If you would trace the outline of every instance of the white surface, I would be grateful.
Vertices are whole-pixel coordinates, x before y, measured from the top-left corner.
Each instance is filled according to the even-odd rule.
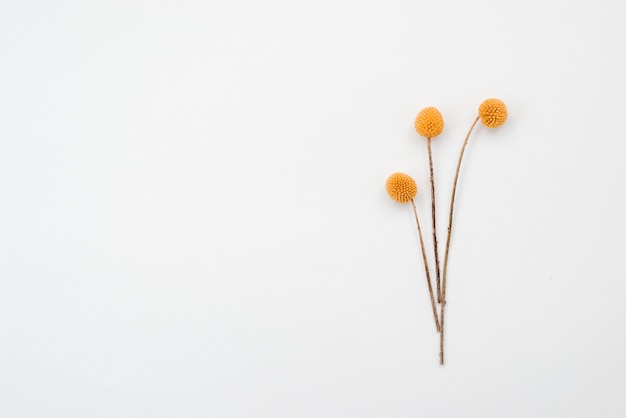
[[[0,10],[0,417],[626,417],[626,353],[624,173],[626,7],[619,1],[566,1],[379,2],[75,1],[43,2],[6,0]],[[502,129],[476,129],[463,164],[449,269],[446,367],[437,365],[438,341],[432,322],[411,211],[387,199],[383,182],[394,170],[413,174],[421,188],[417,204],[429,237],[426,146],[411,125],[422,106],[437,105],[447,122],[444,132],[434,143],[442,253],[451,183],[458,150],[481,101],[489,96],[505,100],[511,116]]]

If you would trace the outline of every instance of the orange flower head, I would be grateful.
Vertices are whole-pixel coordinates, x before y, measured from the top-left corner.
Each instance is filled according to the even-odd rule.
[[[483,101],[479,107],[479,116],[484,126],[491,128],[495,128],[504,124],[507,118],[508,114],[507,108],[503,101],[495,98],[491,98]]]
[[[407,203],[415,197],[417,193],[417,188],[415,180],[410,176],[403,173],[397,172],[388,177],[386,184],[386,190],[389,196],[394,200],[402,204]]]
[[[415,120],[415,128],[418,134],[426,138],[433,138],[439,135],[443,131],[444,123],[442,116],[438,109],[431,106],[423,109],[419,112]]]

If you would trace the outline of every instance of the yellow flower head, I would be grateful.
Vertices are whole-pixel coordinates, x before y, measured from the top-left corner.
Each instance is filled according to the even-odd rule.
[[[444,122],[441,114],[437,108],[431,106],[423,109],[419,112],[415,120],[415,128],[418,134],[429,139],[438,136],[442,131],[444,127]]]
[[[417,187],[413,178],[406,174],[397,172],[388,177],[386,184],[386,190],[389,196],[394,200],[400,203],[406,203],[412,200],[417,195]]]
[[[504,124],[507,118],[508,114],[507,108],[503,101],[495,98],[491,98],[483,101],[479,107],[479,116],[484,126],[491,128],[495,128]]]

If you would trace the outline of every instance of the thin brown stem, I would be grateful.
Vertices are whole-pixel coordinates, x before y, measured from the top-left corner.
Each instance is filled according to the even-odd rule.
[[[440,351],[439,355],[440,359],[440,365],[444,365],[444,326],[445,314],[444,316],[446,303],[444,299],[441,304],[441,313],[440,334]]]
[[[433,292],[429,270],[425,249],[424,243],[422,235],[421,228],[415,204],[413,199],[411,199],[411,203],[413,208],[414,213],[419,237],[426,277],[432,307],[436,328],[438,332],[441,330],[440,326]]]
[[[460,153],[456,169],[450,203],[449,217],[446,246],[444,258],[443,268],[442,291],[442,303],[445,302],[446,289],[447,283],[447,268],[453,221],[453,215],[456,190],[462,161],[465,149],[468,143],[469,138],[475,126],[480,118],[481,117],[477,116],[470,128],[467,134]]]
[[[441,311],[440,345],[440,364],[444,365],[444,328],[445,314],[446,298],[447,276],[447,268],[451,236],[453,221],[453,216],[455,197],[459,174],[464,152],[471,134],[480,117],[477,116],[470,128],[467,134],[460,153],[456,169],[450,203],[449,220],[448,225],[446,247],[445,251],[443,267],[442,290]]]
[[[439,258],[437,237],[436,228],[436,210],[435,187],[433,163],[431,145],[431,138],[427,138],[427,143],[429,163],[430,175],[431,197],[431,209],[432,228],[435,262],[436,278],[437,300],[440,304],[441,302],[440,263]]]

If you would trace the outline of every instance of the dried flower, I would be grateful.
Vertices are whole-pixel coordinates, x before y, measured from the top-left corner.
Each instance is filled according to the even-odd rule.
[[[436,285],[438,302],[441,302],[440,265],[438,247],[437,234],[435,186],[434,172],[431,143],[431,139],[437,136],[443,131],[444,123],[442,116],[438,109],[431,106],[423,109],[419,112],[415,120],[415,128],[418,133],[427,139],[426,143],[427,147],[430,173],[431,197],[431,215],[432,225],[433,243],[435,259]]]
[[[415,180],[407,174],[397,172],[388,177],[386,184],[386,192],[394,200],[402,204],[410,203],[414,213],[431,305],[436,329],[439,333],[439,352],[440,364],[444,365],[444,347],[447,277],[447,270],[452,232],[455,200],[462,160],[471,135],[480,120],[487,128],[495,128],[504,124],[508,116],[508,111],[503,101],[495,98],[488,98],[481,103],[463,143],[458,159],[451,195],[448,221],[447,236],[442,273],[440,269],[437,233],[435,187],[435,182],[431,143],[433,138],[441,134],[445,123],[439,110],[432,106],[424,108],[416,116],[414,124],[417,133],[426,139],[430,173],[431,199],[431,214],[436,280],[436,295],[441,308],[437,309],[430,273],[421,226],[417,211],[415,199],[418,190]]]
[[[454,207],[456,190],[463,156],[471,134],[478,121],[481,120],[486,127],[493,128],[501,126],[506,121],[508,114],[505,104],[500,99],[491,98],[483,101],[479,107],[479,114],[474,120],[467,134],[460,153],[455,174],[450,203],[447,238],[443,266],[442,292],[440,316],[441,323],[440,334],[440,364],[444,365],[444,339],[445,329],[444,331],[447,279],[447,268],[453,222]]]
[[[386,184],[386,190],[389,196],[394,200],[402,204],[410,202],[417,194],[417,188],[415,180],[410,176],[403,173],[397,172],[388,177]]]
[[[438,109],[431,106],[423,109],[419,112],[415,120],[415,128],[418,134],[426,138],[433,138],[439,135],[443,131],[444,123],[442,116]]]
[[[508,114],[506,106],[503,101],[495,98],[491,98],[483,101],[479,107],[479,116],[484,126],[491,128],[495,128],[504,124],[507,118]]]
[[[406,203],[410,202],[413,210],[416,222],[426,277],[436,329],[439,333],[440,327],[432,286],[427,258],[420,224],[414,199],[417,193],[417,187],[413,178],[407,174],[396,172],[387,178],[386,186],[386,190],[389,196],[394,200],[400,203]]]

